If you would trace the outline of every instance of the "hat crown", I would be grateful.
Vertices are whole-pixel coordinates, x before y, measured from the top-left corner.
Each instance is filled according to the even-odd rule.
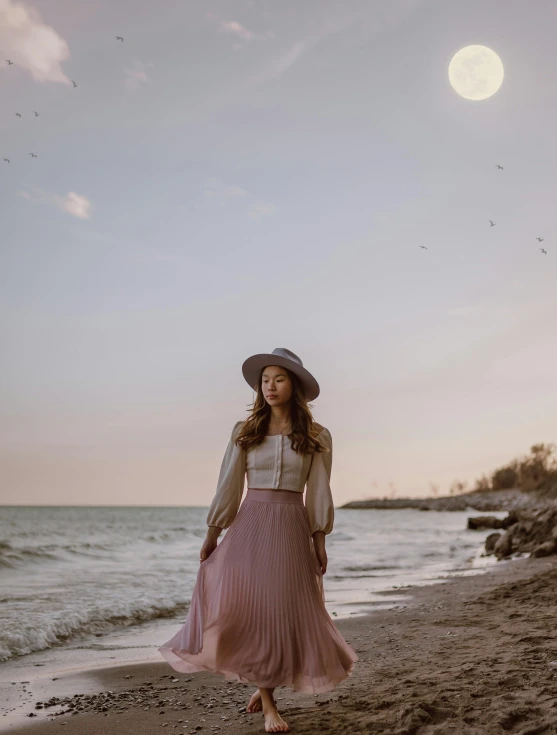
[[[285,348],[275,348],[271,354],[291,360],[295,362],[299,365],[303,367],[303,364],[301,358],[291,351]]]

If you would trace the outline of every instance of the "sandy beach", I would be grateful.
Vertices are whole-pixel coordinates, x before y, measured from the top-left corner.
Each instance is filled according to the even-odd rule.
[[[275,692],[279,710],[293,732],[392,733],[399,735],[424,735],[432,733],[548,735],[557,731],[557,558],[518,558],[500,563],[483,575],[457,577],[432,586],[411,588],[409,598],[396,608],[338,621],[337,626],[361,657],[352,676],[328,694],[302,695],[278,687]],[[38,702],[45,703],[49,696],[21,682],[7,683],[2,694],[2,731],[26,735],[123,733],[145,734],[164,729],[190,733],[218,732],[239,733],[265,732],[262,713],[247,714],[244,709],[255,687],[230,682],[208,673],[177,676],[163,660],[160,664],[117,666],[59,678],[53,683],[58,699],[52,706],[35,708]]]

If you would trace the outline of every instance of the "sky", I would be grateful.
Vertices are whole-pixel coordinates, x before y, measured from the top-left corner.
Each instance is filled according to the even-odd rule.
[[[0,1],[0,504],[210,505],[232,424],[248,415],[254,396],[240,368],[247,356],[284,347],[298,354],[322,389],[311,406],[315,419],[330,429],[335,448],[331,484],[335,505],[369,497],[447,495],[454,480],[469,483],[529,450],[534,443],[556,441],[557,202],[557,49],[555,38],[557,7],[552,0],[364,0],[193,0],[189,3],[91,0]],[[448,66],[455,52],[473,43],[490,47],[504,63],[504,80],[496,94],[480,102],[459,97],[448,80]]]

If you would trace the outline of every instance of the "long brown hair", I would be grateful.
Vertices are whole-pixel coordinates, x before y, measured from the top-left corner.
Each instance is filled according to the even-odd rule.
[[[281,366],[285,369],[292,382],[293,390],[292,390],[290,411],[292,431],[289,435],[292,449],[300,454],[304,454],[330,450],[323,447],[316,438],[321,431],[323,427],[314,420],[308,403],[303,392],[301,384],[296,375],[288,369]],[[253,402],[250,415],[246,418],[237,435],[235,443],[246,450],[261,444],[268,432],[271,414],[271,408],[265,399],[262,389],[262,375],[265,368],[261,368],[257,383],[256,396]]]

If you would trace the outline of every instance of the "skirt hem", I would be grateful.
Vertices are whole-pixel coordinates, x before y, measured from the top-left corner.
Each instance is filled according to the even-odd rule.
[[[358,659],[352,662],[348,667],[345,674],[320,685],[297,685],[291,677],[281,678],[278,683],[262,682],[253,677],[229,670],[215,668],[198,663],[191,663],[186,661],[180,656],[178,651],[170,648],[159,647],[158,651],[176,672],[187,674],[193,673],[206,672],[223,677],[228,681],[235,682],[267,688],[287,687],[300,693],[317,694],[324,693],[332,690],[340,683],[353,675],[355,664]]]

